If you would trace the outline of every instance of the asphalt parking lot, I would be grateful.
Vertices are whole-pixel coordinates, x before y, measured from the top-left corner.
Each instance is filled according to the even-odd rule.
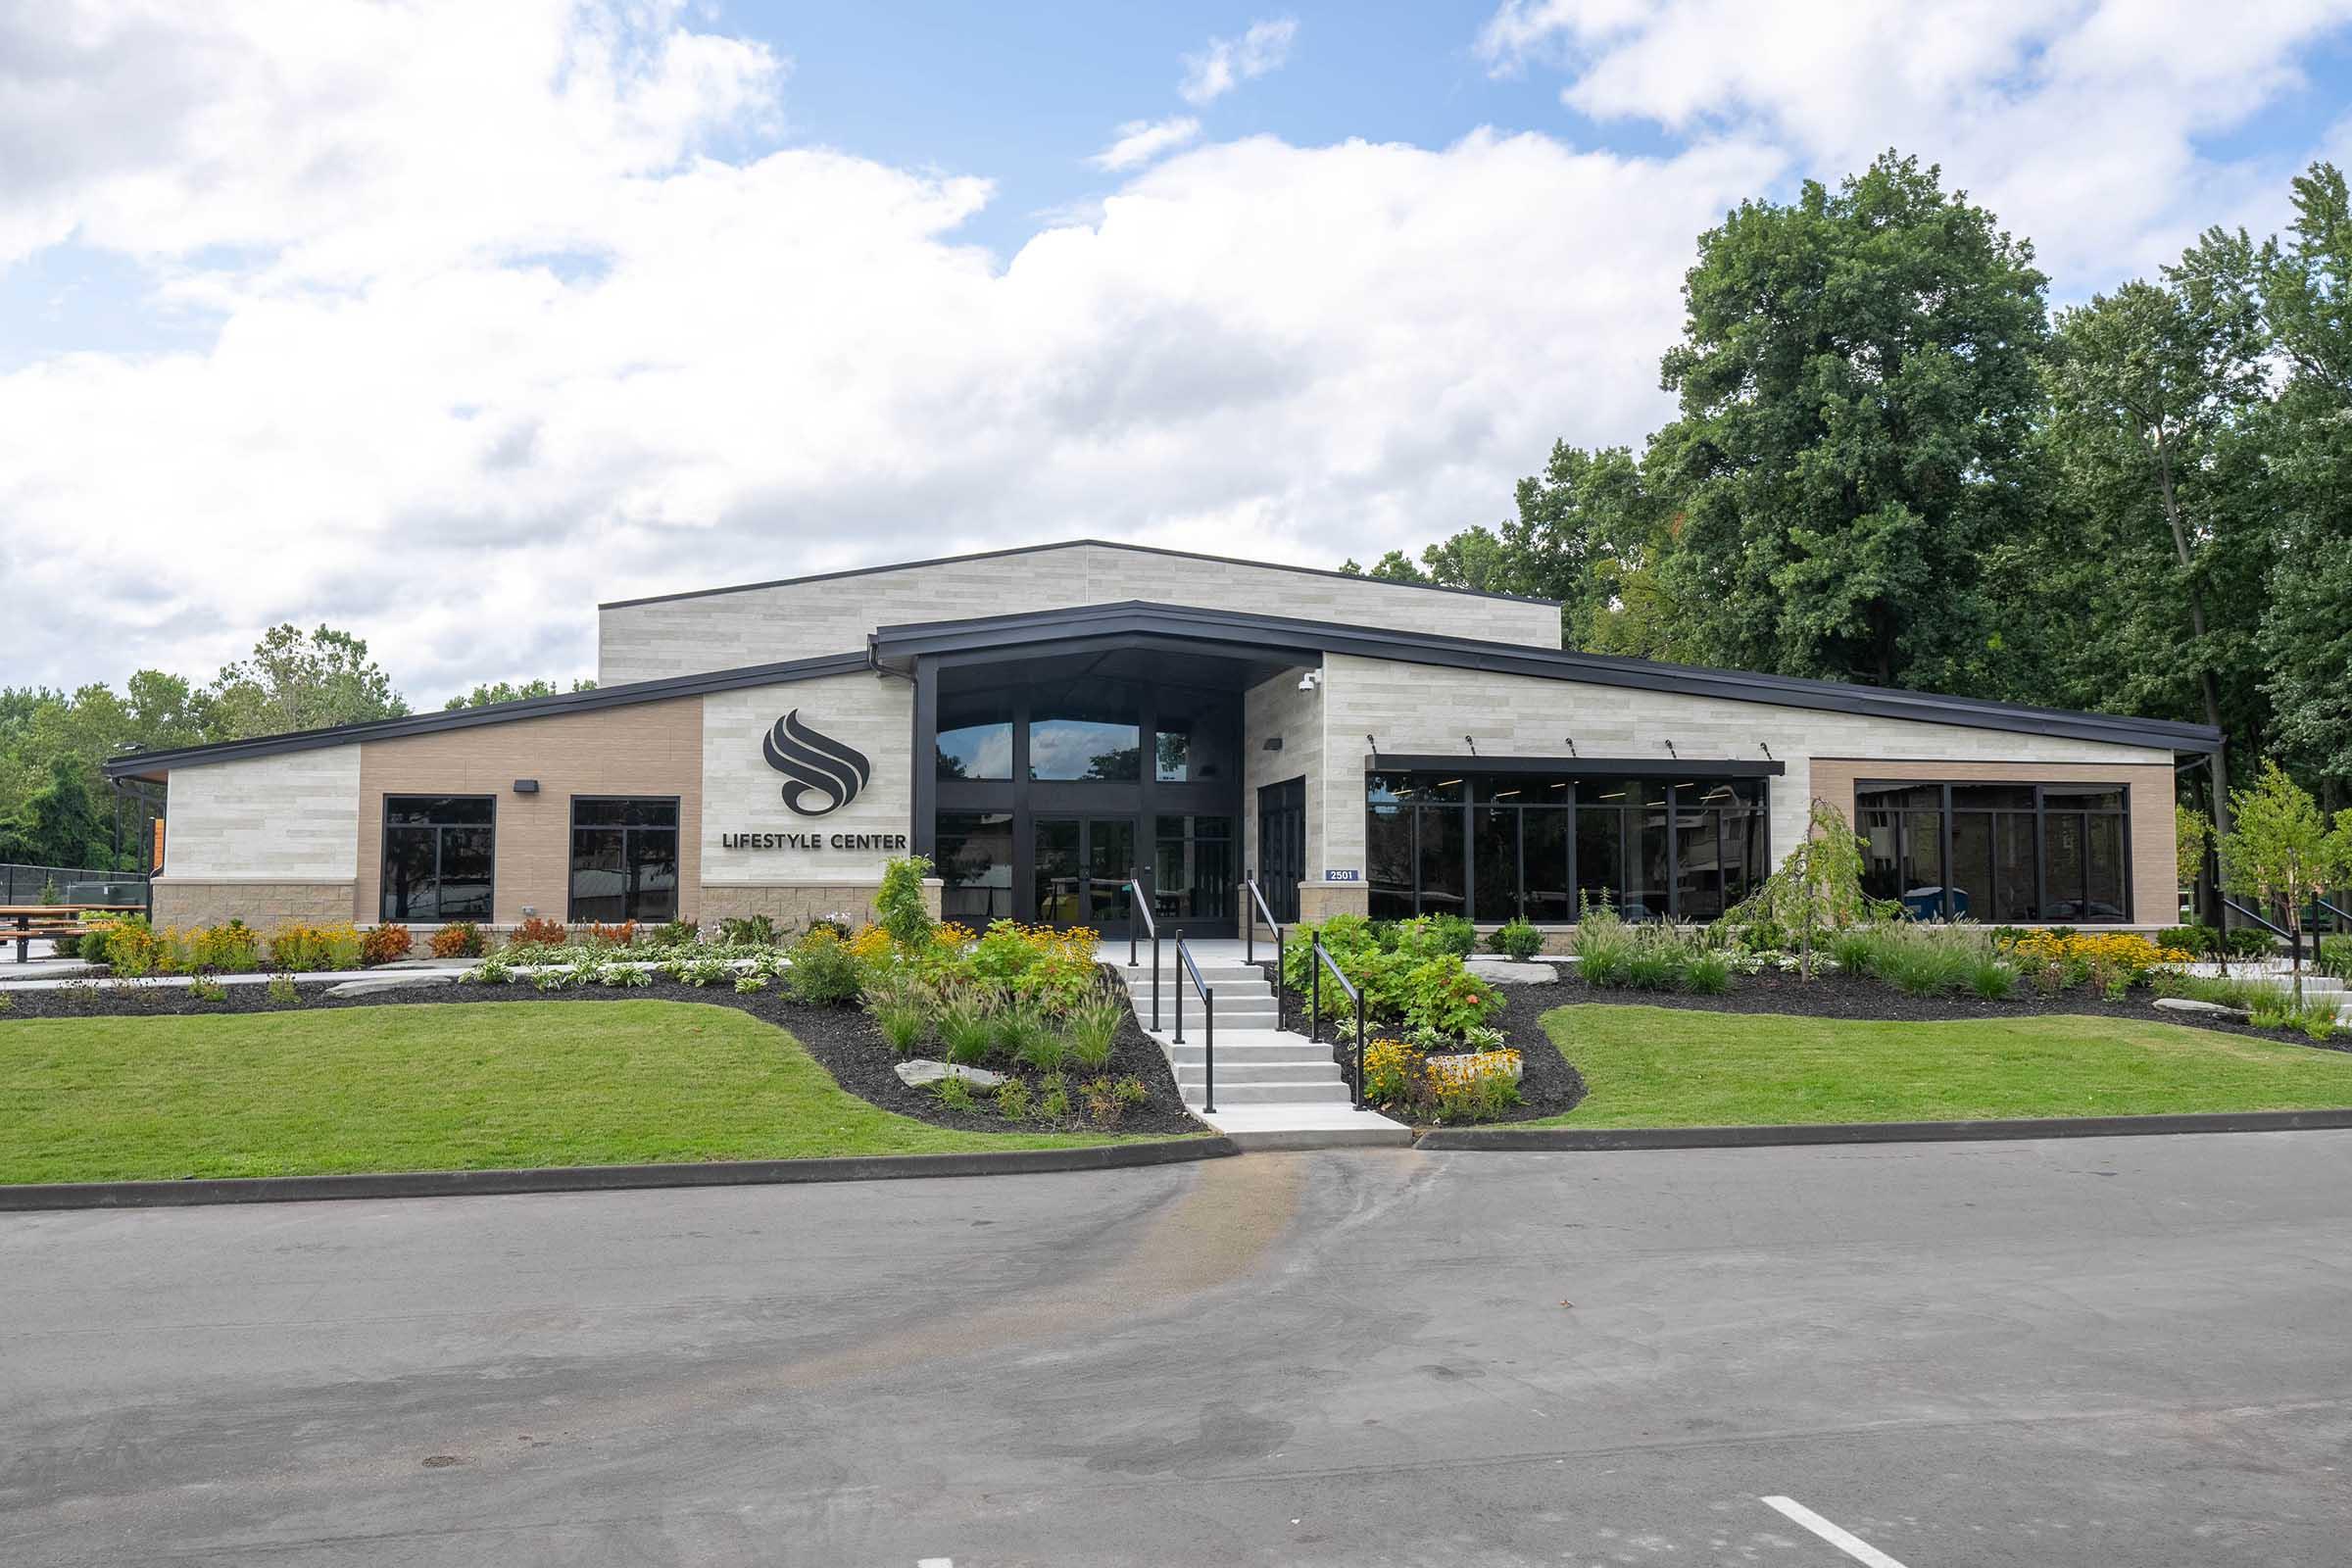
[[[0,1562],[318,1564],[1461,1564],[2341,1565],[2352,1517],[2352,1132],[1607,1155],[1335,1152],[1080,1176],[0,1216]]]

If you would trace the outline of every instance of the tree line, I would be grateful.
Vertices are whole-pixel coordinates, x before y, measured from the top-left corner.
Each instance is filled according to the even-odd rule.
[[[208,684],[153,668],[133,672],[120,692],[102,681],[68,691],[39,687],[0,687],[0,861],[121,870],[140,868],[139,847],[127,844],[119,861],[114,851],[114,804],[99,767],[105,760],[127,753],[172,749],[406,715],[412,709],[360,637],[323,625],[306,634],[290,623],[265,631],[248,659],[225,663]],[[553,681],[483,683],[444,704],[451,710],[557,693]],[[591,689],[594,683],[580,680],[571,690]]]
[[[1809,181],[1788,204],[1750,200],[1698,239],[1682,338],[1660,360],[1679,414],[1639,450],[1555,444],[1543,471],[1518,481],[1511,516],[1375,563],[1370,575],[1557,598],[1569,647],[1659,660],[2210,723],[2223,730],[2230,766],[2275,761],[2336,807],[2352,774],[2352,220],[2343,173],[2323,162],[2292,181],[2292,221],[2280,236],[2209,228],[2171,265],[2053,315],[2032,246],[1915,159],[1889,152],[1834,190]],[[2188,788],[2228,825],[2229,798],[2199,769]]]

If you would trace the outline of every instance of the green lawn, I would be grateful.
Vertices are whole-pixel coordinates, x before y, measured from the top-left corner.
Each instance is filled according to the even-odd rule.
[[[193,1017],[33,1019],[0,1022],[0,1182],[15,1183],[803,1157],[1061,1147],[1111,1142],[1102,1135],[962,1133],[885,1111],[847,1093],[789,1034],[733,1007],[646,1001],[596,1003],[433,1004]]]
[[[1544,1026],[1589,1082],[1589,1097],[1574,1110],[1536,1125],[1629,1127],[1743,1125],[2140,1114],[2352,1106],[2352,1054],[2165,1023],[2062,1015],[1936,1022],[1856,1021],[1627,1005],[1579,1004],[1548,1012]]]

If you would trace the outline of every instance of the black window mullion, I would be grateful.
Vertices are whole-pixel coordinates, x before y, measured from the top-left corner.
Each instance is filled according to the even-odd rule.
[[[1953,796],[1952,785],[1947,782],[1940,789],[1939,905],[1943,918],[1948,921],[1954,917],[1952,886],[1952,835]]]

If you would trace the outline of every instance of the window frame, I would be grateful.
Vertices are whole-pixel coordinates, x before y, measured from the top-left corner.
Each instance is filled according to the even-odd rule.
[[[630,864],[628,834],[665,831],[676,835],[678,842],[676,857],[677,883],[670,920],[681,918],[685,907],[686,880],[684,858],[685,827],[682,796],[677,795],[594,793],[570,795],[567,799],[565,845],[566,884],[565,924],[643,922],[647,917],[626,910],[626,894],[619,921],[584,920],[576,912],[577,893],[574,837],[581,830],[576,811],[581,803],[612,803],[668,805],[677,810],[678,820],[669,828],[592,823],[588,831],[612,831],[623,834],[622,860],[624,867]]]
[[[395,794],[387,791],[379,799],[378,883],[377,923],[444,924],[470,919],[482,924],[494,924],[497,908],[498,827],[499,798],[495,793],[408,791]],[[491,834],[487,910],[481,917],[436,914],[429,919],[388,912],[387,902],[390,896],[389,858],[395,824],[390,819],[394,801],[451,800],[487,801],[491,810],[488,824],[439,822],[400,824],[403,828],[429,827],[434,831],[434,879],[438,903],[443,833],[452,829],[478,829],[486,824]]]
[[[1883,778],[1857,777],[1853,783],[1852,823],[1859,834],[1865,809],[1886,810],[1897,816],[1934,811],[1937,817],[1940,899],[1936,920],[1953,921],[1952,855],[1956,809],[1987,818],[1990,848],[1988,868],[1995,881],[1986,888],[1986,900],[1996,912],[2001,907],[1999,822],[2004,815],[2030,817],[2033,839],[2034,918],[2021,923],[2041,926],[2128,926],[2136,922],[2136,890],[2133,873],[2132,786],[2128,780],[2100,778],[2095,780]],[[2081,904],[2089,901],[2090,817],[2114,818],[2121,826],[2121,914],[2111,916],[2074,915],[2061,920],[2050,917],[2050,821],[2053,815],[2075,818],[2082,826]],[[1954,790],[1989,785],[2033,790],[2031,808],[1954,807]],[[1934,789],[1938,792],[1938,806],[1865,807],[1865,791]],[[2107,791],[2117,793],[2120,804],[2114,808],[2050,808],[2049,795],[2077,795]],[[1902,852],[1898,828],[1896,860],[1899,865]],[[1990,919],[1979,923],[2013,923]]]

